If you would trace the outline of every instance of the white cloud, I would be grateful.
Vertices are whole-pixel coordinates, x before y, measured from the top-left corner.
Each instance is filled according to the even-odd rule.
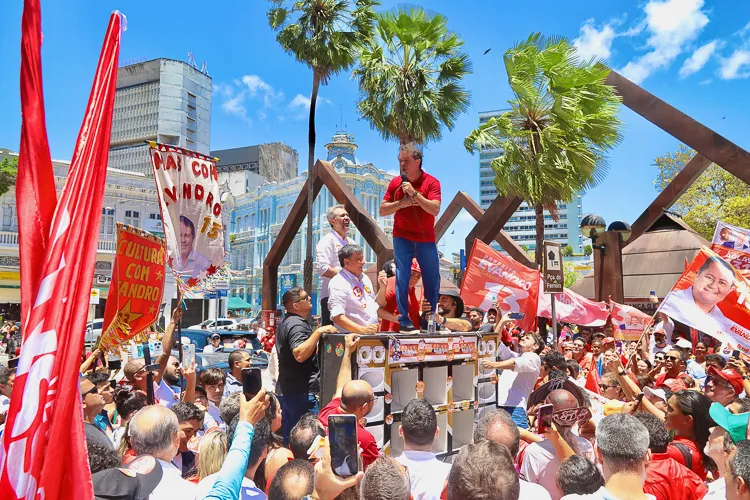
[[[709,59],[721,45],[720,41],[714,40],[705,44],[696,50],[694,52],[684,63],[679,72],[680,77],[684,78],[702,69]]]
[[[270,85],[257,75],[244,75],[241,80],[247,90],[249,97],[255,97],[262,94],[263,101],[265,106],[269,107],[278,101],[283,100],[284,96],[284,92],[276,90]]]
[[[750,51],[741,49],[737,49],[729,58],[722,60],[719,72],[720,77],[726,80],[740,78],[747,78],[750,74]]]
[[[613,28],[610,24],[604,24],[600,30],[597,29],[593,19],[589,19],[581,26],[579,37],[574,40],[573,43],[577,50],[580,57],[584,60],[589,60],[593,58],[607,60],[611,54],[611,46],[614,39],[617,36]]]
[[[391,170],[386,170],[385,173],[390,176],[395,177],[400,176],[401,174],[400,170],[396,169],[389,169]]]
[[[303,108],[309,110],[311,105],[311,99],[301,94],[297,94],[289,104],[289,108]]]
[[[647,45],[651,50],[642,56],[628,63],[621,71],[623,75],[637,83],[641,82],[653,72],[670,64],[686,47],[690,43],[694,41],[709,21],[708,17],[702,9],[705,0],[650,0],[644,8],[646,15],[646,28],[650,35],[647,41]]]
[[[244,94],[240,93],[235,95],[224,100],[221,106],[224,111],[231,114],[244,118],[246,118],[247,114],[247,110],[244,101],[245,99]]]

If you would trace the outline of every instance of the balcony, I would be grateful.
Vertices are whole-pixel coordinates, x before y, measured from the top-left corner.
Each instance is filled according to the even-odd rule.
[[[0,247],[13,248],[18,248],[18,231],[0,231]],[[116,240],[98,240],[97,252],[114,253],[116,249]]]

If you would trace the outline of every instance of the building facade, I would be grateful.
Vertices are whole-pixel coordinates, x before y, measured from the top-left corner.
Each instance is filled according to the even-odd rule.
[[[544,213],[545,239],[570,246],[575,253],[583,253],[585,242],[579,225],[583,217],[582,202],[582,195],[578,194],[571,203],[558,203],[558,218],[556,222],[546,209]],[[535,250],[536,244],[536,217],[534,209],[524,201],[505,225],[504,229],[513,239],[517,243],[524,246],[529,250]],[[479,194],[480,206],[486,210],[498,195],[494,183],[495,173],[491,166],[492,160],[502,155],[503,149],[485,148],[480,152],[479,169]],[[499,116],[508,110],[496,110],[479,113],[479,124],[484,124],[491,118]]]
[[[187,63],[175,60],[161,58],[119,67],[118,71],[108,167],[124,171],[135,172],[151,175],[151,166],[146,141],[153,141],[173,145],[208,154],[210,150],[210,135],[212,82],[211,77]]]
[[[278,182],[265,182],[252,191],[235,197],[235,209],[232,216],[231,231],[231,268],[240,273],[232,282],[230,293],[248,302],[258,311],[261,305],[262,266],[270,248],[307,178],[306,172],[289,180]],[[392,176],[370,164],[359,165],[355,155],[357,146],[352,135],[338,130],[330,143],[325,146],[328,152],[327,159],[386,234],[392,238],[393,217],[378,216],[380,204]],[[279,295],[286,289],[303,283],[303,264],[305,256],[307,223],[306,219],[279,267]],[[313,205],[313,248],[330,229],[326,216],[326,210],[337,203],[327,188],[323,186]],[[368,264],[376,262],[376,255],[352,224],[349,236],[365,248],[364,257]],[[314,313],[318,313],[317,291],[320,286],[319,277],[314,272],[313,294]]]
[[[296,150],[285,144],[278,142],[274,143],[212,151],[211,156],[218,158],[217,167],[220,183],[226,182],[235,197],[253,190],[265,181],[281,182],[293,179],[298,176],[298,163],[299,157]]]

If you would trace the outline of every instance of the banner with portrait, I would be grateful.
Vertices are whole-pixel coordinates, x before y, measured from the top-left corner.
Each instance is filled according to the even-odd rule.
[[[722,247],[750,253],[750,230],[719,221],[715,229],[714,235],[712,240],[712,244]]]
[[[649,325],[651,321],[651,316],[634,307],[621,304],[611,301],[611,321],[613,328],[613,332],[615,340],[635,341],[639,340],[643,332]]]
[[[728,262],[736,269],[739,270],[745,279],[750,279],[750,251],[746,252],[739,250],[713,244],[711,246],[711,250]]]
[[[538,303],[538,307],[537,316],[552,319],[552,313],[551,296],[554,295],[555,299],[555,311],[556,321],[584,326],[596,327],[605,325],[609,316],[609,309],[606,303],[593,301],[586,298],[567,288],[563,288],[563,293],[555,294],[541,294]]]
[[[703,247],[662,302],[659,311],[674,319],[730,345],[738,345],[745,353],[750,353],[750,283],[734,268],[725,260],[708,248]]]
[[[499,316],[509,313],[523,313],[524,317],[515,323],[525,331],[534,330],[539,295],[540,271],[529,269],[508,256],[504,255],[477,239],[468,258],[460,293],[466,307],[479,307],[486,311],[497,303]]]
[[[163,296],[166,256],[164,240],[137,228],[117,223],[117,244],[112,273],[112,277],[107,299],[103,321],[101,342],[102,348],[110,351],[123,342],[142,332],[155,323],[158,317]]]
[[[218,180],[218,174],[214,159],[201,154],[174,146],[151,142],[150,156],[159,199],[167,250],[167,261],[183,291],[196,287],[224,268],[225,255],[221,195]]]

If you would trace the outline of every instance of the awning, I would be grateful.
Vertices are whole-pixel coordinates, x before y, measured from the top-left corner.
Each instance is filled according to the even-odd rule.
[[[230,297],[228,300],[228,309],[250,309],[253,307],[248,303],[242,299],[238,297]]]
[[[0,303],[8,303],[15,304],[20,303],[20,286],[2,286],[0,289]]]

